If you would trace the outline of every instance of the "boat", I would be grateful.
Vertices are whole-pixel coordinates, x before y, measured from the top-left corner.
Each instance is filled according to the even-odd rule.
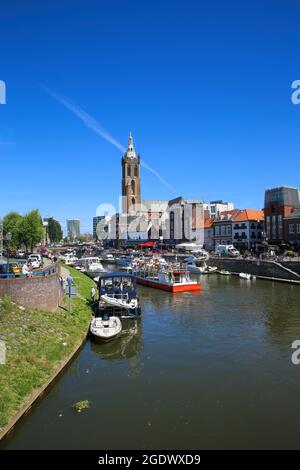
[[[104,263],[109,263],[113,264],[115,263],[115,259],[114,255],[110,253],[106,253],[106,254],[102,256],[101,261]]]
[[[219,274],[225,276],[230,276],[231,274],[231,272],[225,270],[222,270],[218,271]]]
[[[205,273],[205,267],[197,266],[196,265],[194,262],[190,262],[186,264],[186,268],[190,273],[195,274],[201,274]]]
[[[105,341],[110,341],[117,337],[121,333],[122,329],[122,324],[120,318],[116,316],[109,316],[108,314],[104,314],[103,317],[96,317],[91,321],[90,328],[90,332],[93,337]]]
[[[209,274],[216,273],[218,270],[218,268],[213,266],[207,266],[207,267],[204,272],[204,274]]]
[[[86,268],[87,273],[92,273],[90,274],[99,273],[105,272],[105,270],[102,265],[101,262],[93,262],[89,264],[87,270]]]
[[[190,273],[185,269],[171,267],[164,269],[154,270],[146,266],[138,270],[134,271],[136,277],[137,283],[146,286],[161,289],[173,293],[179,292],[196,291],[200,291],[201,287],[200,283],[195,280],[190,280]]]
[[[120,269],[122,271],[124,271],[128,273],[132,273],[133,271],[133,266],[131,265],[127,265],[129,266],[121,266]]]
[[[98,284],[99,294],[99,299],[98,310],[102,312],[106,312],[113,316],[117,316],[123,319],[128,318],[137,318],[141,313],[140,303],[136,291],[136,278],[131,274],[123,272],[113,272],[111,273],[107,273],[100,275]]]
[[[120,266],[127,266],[131,265],[133,258],[134,257],[126,255],[122,255],[117,258],[116,257],[115,263]]]
[[[242,279],[246,280],[250,280],[252,279],[252,275],[248,273],[239,273],[239,277]]]
[[[78,258],[74,256],[66,256],[64,262],[67,265],[72,267],[75,266],[78,260]]]

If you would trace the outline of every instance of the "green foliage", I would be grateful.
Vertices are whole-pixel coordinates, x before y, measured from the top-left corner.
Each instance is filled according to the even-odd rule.
[[[9,245],[12,246],[19,246],[19,227],[21,222],[23,218],[18,212],[10,212],[4,217],[3,221],[3,225],[4,243],[7,247]],[[12,235],[12,240],[10,241],[11,242],[5,241],[5,236],[9,231]]]
[[[29,246],[32,252],[37,243],[41,242],[43,235],[43,226],[41,218],[38,210],[33,210],[24,216],[21,221],[18,228],[18,233],[19,241],[24,245],[28,251]]]
[[[63,237],[63,232],[61,226],[59,222],[52,218],[49,218],[48,221],[48,235],[51,243],[56,243],[61,241]]]

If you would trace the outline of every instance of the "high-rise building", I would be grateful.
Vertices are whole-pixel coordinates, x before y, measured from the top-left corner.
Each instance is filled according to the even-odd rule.
[[[140,177],[140,155],[136,156],[136,153],[134,148],[133,141],[132,133],[130,132],[128,143],[128,147],[126,152],[122,159],[122,195],[123,199],[122,210],[123,213],[129,213],[134,211],[134,205],[139,205],[141,202]]]
[[[67,228],[68,238],[73,241],[79,238],[80,236],[80,220],[78,219],[70,219],[68,220],[67,221]]]
[[[97,228],[98,224],[101,220],[105,219],[105,218],[104,214],[103,216],[99,216],[93,217],[93,237],[96,241],[98,239],[97,232]]]

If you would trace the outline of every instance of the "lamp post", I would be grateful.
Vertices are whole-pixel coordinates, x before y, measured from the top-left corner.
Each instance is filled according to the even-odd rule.
[[[12,233],[10,232],[8,232],[5,237],[6,241],[8,242],[7,253],[7,265],[6,272],[8,275],[9,265],[9,253],[10,243],[9,243],[12,239]]]

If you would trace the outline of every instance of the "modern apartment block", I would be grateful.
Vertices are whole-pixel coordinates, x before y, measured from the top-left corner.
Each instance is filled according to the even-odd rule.
[[[68,220],[67,221],[67,228],[68,238],[72,241],[74,241],[80,237],[80,220],[78,219],[70,219]]]
[[[93,239],[96,240],[98,239],[97,232],[97,228],[98,224],[101,220],[105,219],[105,218],[104,214],[103,216],[99,216],[93,217]]]

